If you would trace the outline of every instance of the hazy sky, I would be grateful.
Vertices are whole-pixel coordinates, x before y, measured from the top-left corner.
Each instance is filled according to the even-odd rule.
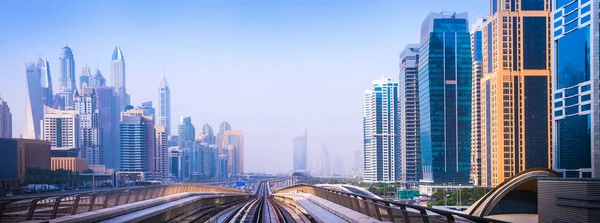
[[[353,152],[362,149],[362,131],[361,108],[364,90],[370,86],[371,81],[382,75],[398,80],[398,54],[408,43],[418,43],[421,23],[429,12],[451,11],[468,12],[471,21],[488,14],[488,1],[482,0],[365,0],[361,1],[343,0],[336,1],[308,0],[252,1],[248,0],[164,1],[0,1],[0,96],[9,103],[13,116],[14,138],[23,132],[25,110],[25,63],[36,60],[39,53],[50,61],[54,87],[58,87],[59,55],[66,43],[73,50],[78,76],[86,63],[94,70],[98,66],[111,86],[110,60],[114,47],[118,45],[122,48],[127,65],[127,89],[133,105],[139,105],[144,101],[152,100],[156,108],[158,84],[164,67],[171,90],[173,128],[178,124],[180,116],[191,116],[193,124],[199,129],[206,121],[217,131],[220,124],[225,118],[234,129],[243,129],[245,134],[246,171],[289,171],[292,167],[292,138],[301,134],[308,128],[309,162],[315,159],[325,142],[332,157],[341,156],[347,169],[353,165]]]

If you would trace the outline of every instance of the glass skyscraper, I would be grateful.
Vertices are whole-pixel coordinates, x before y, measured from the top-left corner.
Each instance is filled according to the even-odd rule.
[[[26,66],[26,79],[27,83],[26,85],[27,95],[25,103],[26,106],[25,111],[26,112],[25,119],[25,123],[24,138],[31,139],[39,139],[41,136],[41,128],[40,123],[43,118],[44,112],[43,107],[41,78],[41,74],[40,67],[35,63],[28,63]]]
[[[158,125],[166,126],[167,130],[167,135],[170,136],[170,129],[172,128],[171,123],[171,114],[170,93],[170,89],[166,78],[163,71],[163,75],[159,86],[158,93],[158,111],[157,118]]]
[[[119,170],[122,172],[154,172],[155,142],[155,138],[154,123],[151,116],[144,116],[143,110],[135,109],[131,106],[126,106],[121,115],[119,128],[120,156]]]
[[[398,94],[398,83],[392,81],[388,78],[384,76],[372,82],[371,88],[365,91],[363,106],[363,130],[364,142],[363,146],[364,158],[364,173],[363,180],[366,182],[396,182],[398,179],[397,173],[398,169],[398,147],[399,143]],[[327,160],[323,163],[329,171],[330,166],[328,155],[325,155]]]
[[[293,139],[293,171],[300,171],[307,170],[307,133],[305,130],[305,134],[301,136],[297,137]]]
[[[421,153],[423,169],[423,181],[436,184],[449,183],[469,183],[471,144],[471,90],[472,62],[467,13],[443,12],[445,13],[432,13],[423,21],[421,29],[421,44],[419,54],[419,68],[418,72],[421,148]]]
[[[118,96],[119,100],[119,109],[121,109],[125,106],[130,104],[129,100],[129,96],[126,90],[126,66],[122,51],[121,51],[120,47],[115,47],[112,56],[111,68],[112,76],[112,81],[115,91]]]
[[[398,175],[400,182],[414,185],[421,179],[422,175],[420,140],[419,127],[420,129],[418,90],[418,68],[419,52],[420,46],[417,44],[409,44],[400,55],[400,60],[399,91],[398,95],[399,99],[399,126],[400,124]]]
[[[59,88],[59,100],[57,106],[61,109],[71,109],[71,105],[74,93],[77,88],[75,74],[75,62],[73,54],[71,48],[66,46],[62,48],[60,56],[60,65]]]
[[[600,78],[598,74],[600,62],[598,52],[599,44],[599,19],[598,15],[600,5],[597,0],[553,0],[553,49],[555,57],[553,59],[553,87],[554,123],[553,128],[554,138],[553,143],[554,149],[554,168],[566,177],[596,178],[600,176],[600,159],[596,159],[600,142],[599,110],[598,101]]]

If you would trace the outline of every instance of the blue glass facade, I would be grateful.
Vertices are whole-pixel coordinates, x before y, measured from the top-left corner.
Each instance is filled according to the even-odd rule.
[[[432,181],[436,184],[447,183],[468,183],[471,165],[470,161],[471,149],[471,97],[472,63],[470,37],[466,13],[449,15],[431,13],[423,24],[421,42],[419,66],[419,99],[421,130],[421,140],[423,175],[424,181]]]
[[[593,110],[598,106],[592,106],[592,102],[597,100],[599,77],[597,69],[599,56],[591,53],[598,50],[598,39],[594,39],[592,30],[597,30],[597,23],[590,22],[591,14],[598,13],[598,6],[592,7],[592,1],[580,0],[553,0],[554,8],[553,12],[554,22],[554,67],[553,71],[554,85],[554,132],[555,136],[553,142],[555,150],[554,155],[555,169],[566,177],[597,177],[598,171],[592,168],[599,165],[592,157],[593,148],[598,146],[598,140],[593,137],[598,134],[598,112]]]

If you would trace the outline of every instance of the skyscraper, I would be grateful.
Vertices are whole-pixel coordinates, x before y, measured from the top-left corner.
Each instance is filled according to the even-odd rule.
[[[293,139],[293,171],[302,171],[307,170],[307,131],[305,131],[304,135],[297,137]]]
[[[79,79],[80,81],[79,85],[79,89],[83,90],[84,88],[88,88],[92,87],[93,83],[93,79],[90,67],[89,67],[86,65],[85,65],[82,71]]]
[[[26,107],[25,111],[26,113],[25,122],[24,138],[31,139],[40,139],[41,135],[40,128],[40,122],[43,118],[44,114],[43,102],[42,97],[41,74],[40,68],[37,64],[33,63],[27,63],[26,66],[26,76],[27,84],[26,86],[28,94],[25,101]]]
[[[98,69],[97,69],[95,74],[92,78],[90,82],[90,87],[93,88],[103,87],[106,86],[106,80],[103,76],[100,70]]]
[[[163,75],[159,86],[158,93],[158,124],[161,125],[166,126],[167,130],[167,135],[170,135],[170,129],[172,128],[171,123],[171,116],[170,93],[170,89],[166,78],[163,70]]]
[[[40,73],[42,94],[42,100],[43,104],[47,106],[52,107],[54,106],[54,97],[53,92],[52,79],[50,71],[50,66],[48,61],[43,56],[39,56],[39,60],[38,65],[40,69]]]
[[[398,145],[399,136],[398,132],[399,128],[398,117],[398,83],[390,80],[388,77],[383,76],[372,82],[371,88],[365,91],[363,106],[363,129],[364,143],[363,147],[365,160],[364,167],[364,175],[363,180],[367,182],[394,182],[397,180],[398,160]],[[326,160],[323,164],[326,168],[323,174],[331,175],[329,159],[329,155],[325,146],[323,150]]]
[[[103,137],[103,131],[101,125],[101,119],[99,110],[97,108],[97,98],[94,90],[91,94],[84,94],[80,95],[76,90],[73,102],[73,106],[76,113],[79,117],[79,146],[81,149],[82,157],[87,158],[88,165],[95,165],[104,164]]]
[[[42,140],[49,141],[53,147],[79,147],[79,137],[80,127],[79,118],[78,114],[74,111],[67,111],[55,109],[51,108],[47,106],[44,106],[44,112],[42,136]]]
[[[470,177],[473,184],[478,186],[489,185],[492,183],[487,176],[482,176],[482,168],[486,168],[486,172],[490,172],[491,165],[488,164],[490,160],[486,157],[491,154],[487,149],[490,147],[484,147],[486,150],[482,151],[481,138],[482,131],[481,126],[482,122],[481,79],[483,75],[482,64],[482,39],[483,27],[486,20],[485,18],[479,18],[472,27],[471,32],[471,43],[472,65],[472,109],[471,120],[472,124],[471,129],[471,170]],[[482,181],[486,181],[485,185]]]
[[[76,83],[75,66],[75,62],[73,54],[71,48],[67,46],[62,48],[60,59],[60,65],[59,88],[59,92],[60,100],[58,104],[61,109],[66,109],[71,107],[72,100],[74,92],[77,87]]]
[[[145,101],[147,102],[142,102],[142,105],[137,109],[140,109],[144,111],[144,115],[148,116],[152,116],[153,120],[155,120],[155,109],[152,105],[152,101]]]
[[[214,135],[212,127],[207,123],[202,127],[200,135],[201,138],[196,137],[196,140],[199,140],[208,143],[209,145],[211,144],[215,144],[216,142],[215,135]]]
[[[112,168],[117,169],[119,166],[119,140],[114,140],[119,138],[119,123],[121,110],[118,107],[118,98],[112,87],[101,86],[96,88],[97,105],[96,106],[100,115],[100,126],[102,126],[102,139],[104,163],[107,168]]]
[[[10,109],[7,102],[5,101],[0,97],[0,138],[12,138],[12,115],[10,111]]]
[[[178,146],[168,147],[168,157],[169,163],[168,161],[170,177],[177,179],[182,179],[183,175],[182,176],[183,170],[183,153],[182,151]]]
[[[126,66],[122,51],[121,51],[120,47],[115,47],[112,56],[111,68],[112,76],[112,81],[115,91],[118,96],[119,100],[119,110],[125,106],[130,104],[129,100],[129,96],[126,90]]]
[[[553,142],[554,150],[554,168],[565,177],[600,178],[600,161],[597,152],[600,147],[600,116],[598,104],[600,90],[598,86],[600,82],[599,71],[600,57],[597,50],[600,43],[598,34],[600,26],[598,15],[600,11],[598,1],[585,1],[553,1],[553,49],[554,55],[552,63],[553,69],[554,121],[553,128],[554,138]]]
[[[408,183],[413,185],[419,181],[422,176],[420,140],[419,130],[420,126],[419,113],[418,86],[418,79],[419,44],[408,44],[400,55],[400,64],[399,87],[398,97],[399,99],[399,112],[398,117],[399,121],[399,139],[398,176],[398,180],[403,183]]]
[[[482,169],[482,176],[491,177],[491,187],[495,187],[514,175],[531,168],[551,168],[551,109],[550,105],[551,63],[551,35],[550,0],[541,0],[537,1],[522,1],[518,5],[510,2],[498,1],[491,9],[492,15],[483,28],[482,47],[483,76],[481,80],[481,101],[483,105],[481,144],[484,151],[490,150],[491,154],[485,157],[491,157],[491,174],[486,169]]]
[[[190,141],[190,142],[195,140],[195,128],[191,122],[191,117],[181,117],[181,122],[178,126],[178,131],[179,141],[180,145],[181,145],[183,141]]]
[[[225,131],[230,130],[231,130],[231,127],[229,123],[225,121],[224,121],[220,124],[219,129],[219,131],[217,135],[217,144],[219,147],[219,154],[223,154],[227,146],[225,143],[225,139],[223,135]]]
[[[331,168],[331,161],[329,152],[325,143],[324,143],[321,152],[322,150],[322,154],[319,157],[318,169],[320,173],[321,176],[330,176],[332,175]]]
[[[227,166],[228,170],[226,171],[230,174],[244,174],[244,139],[242,130],[225,130],[223,135],[225,148],[222,154],[227,154],[228,161]]]
[[[468,28],[467,13],[443,12],[445,13],[432,13],[423,21],[421,31],[421,44],[419,54],[419,105],[423,180],[436,184],[449,183],[469,183],[470,172],[471,132],[471,90],[472,62],[470,44],[470,34]]]
[[[166,126],[156,125],[155,127],[156,141],[155,146],[156,144],[155,151],[155,171],[157,178],[164,178],[168,177],[168,150],[167,152],[168,147],[167,143],[168,137],[166,131]]]
[[[131,106],[126,106],[121,114],[120,125],[120,171],[125,172],[154,172],[155,140],[154,123],[151,116],[144,116],[143,110],[135,109]]]

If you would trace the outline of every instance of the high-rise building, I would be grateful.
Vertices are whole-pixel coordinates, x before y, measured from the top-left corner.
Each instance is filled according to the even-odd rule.
[[[205,142],[209,144],[215,144],[216,142],[215,135],[214,135],[212,127],[207,123],[202,127],[201,132],[199,135],[197,133],[196,140],[197,140]]]
[[[79,116],[76,111],[67,111],[55,109],[51,108],[47,106],[44,106],[44,117],[42,123],[42,140],[49,141],[53,147],[79,147],[79,143],[80,121]]]
[[[59,88],[59,101],[58,106],[62,109],[70,109],[74,92],[77,87],[76,83],[75,66],[75,62],[73,54],[71,48],[66,46],[62,48],[60,59],[60,65]]]
[[[178,146],[168,147],[168,161],[170,177],[177,179],[182,179],[183,177],[182,172],[183,174],[183,153],[182,151]]]
[[[85,88],[91,88],[93,79],[91,72],[91,68],[89,66],[85,65],[83,69],[79,78],[79,89],[83,90]]]
[[[181,117],[181,122],[178,126],[178,130],[179,142],[180,146],[184,141],[188,141],[190,142],[195,140],[195,128],[191,122],[191,117]]]
[[[90,82],[90,86],[88,87],[95,88],[102,87],[106,86],[106,80],[103,76],[100,70],[98,69],[97,68],[95,75],[91,78]]]
[[[119,123],[121,110],[118,107],[118,99],[112,87],[101,86],[96,88],[96,106],[100,115],[100,125],[102,128],[102,134],[103,156],[105,167],[116,169],[119,167],[119,140],[114,140],[119,138]]]
[[[220,125],[219,127],[219,131],[217,135],[217,144],[219,147],[219,154],[222,154],[225,148],[227,147],[225,143],[225,139],[223,136],[224,132],[228,130],[231,130],[231,127],[229,123],[225,121],[223,121]]]
[[[161,125],[166,126],[167,130],[167,135],[170,135],[170,129],[172,128],[171,123],[171,112],[170,93],[170,89],[166,78],[163,71],[163,75],[159,86],[158,93],[158,124]]]
[[[167,155],[168,144],[167,146],[168,137],[166,131],[166,126],[156,125],[155,128],[156,139],[155,148],[155,168],[154,166],[155,171],[155,175],[160,176],[159,178],[166,178],[168,175],[168,159]]]
[[[470,172],[471,134],[471,88],[472,62],[467,13],[442,12],[444,13],[430,13],[422,23],[421,32],[421,44],[419,52],[419,68],[418,72],[419,92],[419,106],[423,181],[437,184],[448,183],[465,184],[469,183]]]
[[[600,177],[600,161],[597,152],[600,147],[600,116],[598,104],[600,90],[599,85],[600,81],[599,70],[600,58],[598,54],[600,21],[599,23],[600,4],[598,0],[590,1],[572,1],[556,0],[552,2],[553,9],[553,50],[554,54],[553,61],[553,74],[552,78],[553,90],[554,120],[553,124],[554,168],[565,177],[596,178]]]
[[[293,139],[293,171],[303,171],[307,170],[307,131],[305,131],[304,135],[297,137]]]
[[[129,96],[126,90],[126,66],[122,51],[121,51],[120,47],[115,47],[112,56],[111,68],[112,76],[112,80],[113,86],[117,95],[119,99],[119,110],[125,106],[130,104],[129,100]]]
[[[120,123],[120,166],[119,170],[122,172],[154,172],[154,164],[155,138],[154,123],[151,116],[144,116],[143,110],[135,109],[131,106],[125,106],[124,110],[121,114]]]
[[[365,91],[363,106],[363,131],[364,143],[363,148],[365,160],[364,167],[364,175],[363,180],[367,182],[394,182],[397,180],[398,160],[399,129],[398,108],[398,83],[390,80],[389,78],[383,76],[372,82],[371,88]],[[327,157],[327,161],[322,165],[326,165],[327,172],[321,174],[327,175],[331,175],[329,160],[329,156],[324,146],[324,157]]]
[[[321,176],[330,176],[332,175],[331,168],[331,162],[330,155],[327,148],[326,144],[324,143],[321,152],[322,150],[322,153],[319,157],[317,168]]]
[[[104,164],[103,138],[100,113],[97,107],[97,99],[94,89],[91,94],[86,94],[80,95],[76,90],[73,102],[73,106],[76,113],[79,117],[79,146],[81,150],[82,157],[87,158],[88,165],[97,165]],[[85,88],[84,83],[81,87]]]
[[[488,20],[484,18],[480,18],[472,25],[471,34],[472,73],[472,94],[471,135],[471,169],[470,178],[474,185],[478,186],[489,185],[491,184],[487,176],[482,176],[482,168],[486,168],[489,173],[491,166],[489,163],[490,159],[487,158],[487,155],[492,154],[487,150],[482,151],[481,138],[482,131],[481,126],[482,122],[481,79],[483,75],[482,64],[482,60],[483,56],[482,51],[483,44],[482,46],[483,25]],[[488,182],[485,185],[482,181]],[[489,147],[484,147],[485,149],[489,149]]]
[[[40,139],[41,135],[40,130],[40,122],[43,118],[44,112],[42,96],[41,76],[41,72],[39,66],[33,62],[26,64],[27,95],[25,103],[26,104],[25,113],[26,111],[25,122],[24,138],[31,139]]]
[[[155,109],[152,105],[152,101],[145,101],[147,102],[142,102],[142,105],[137,108],[140,109],[144,111],[144,115],[147,116],[152,116],[153,120],[155,120]]]
[[[243,130],[225,130],[223,135],[225,148],[223,154],[227,154],[228,160],[227,168],[228,168],[227,172],[230,174],[244,174],[244,145]]]
[[[40,80],[42,92],[42,100],[43,104],[47,106],[52,107],[54,106],[54,96],[53,92],[52,79],[50,71],[50,66],[48,61],[42,56],[40,56],[39,59],[38,65],[40,69],[40,76],[41,80]]]
[[[485,157],[491,157],[491,173],[482,168],[482,174],[491,178],[491,185],[483,185],[495,187],[514,175],[531,168],[551,168],[551,108],[550,104],[551,64],[551,33],[550,0],[539,1],[521,1],[519,5],[511,2],[498,1],[491,7],[490,14],[492,15],[483,27],[482,46],[482,64],[483,76],[481,80],[482,124],[481,144],[483,150],[492,152]]]
[[[10,180],[17,179],[21,180],[25,177],[25,173],[28,168],[33,168],[50,169],[51,151],[51,147],[50,142],[41,140],[19,139],[0,138],[0,148],[2,152],[0,159],[0,181],[3,185],[6,182],[11,183]],[[22,181],[19,181],[17,185],[21,185]]]
[[[10,109],[7,102],[5,101],[0,97],[0,138],[12,138],[12,115],[10,111]]]
[[[399,59],[400,60],[399,69],[400,67],[398,96],[399,100],[398,107],[399,112],[398,116],[399,130],[399,143],[398,148],[399,152],[398,161],[398,173],[397,177],[400,182],[413,185],[417,183],[422,177],[420,138],[419,130],[420,126],[419,113],[418,86],[418,76],[419,44],[408,44],[401,53]]]

